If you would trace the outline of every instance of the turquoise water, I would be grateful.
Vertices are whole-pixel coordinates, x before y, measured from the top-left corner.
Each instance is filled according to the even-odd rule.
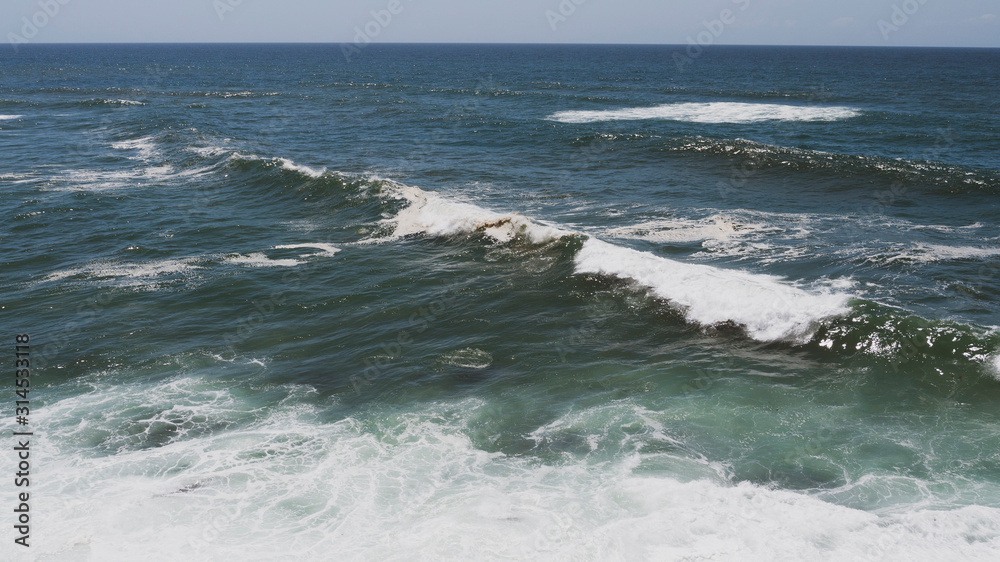
[[[32,341],[33,547],[17,559],[323,559],[786,560],[994,559],[1000,549],[1000,260],[1000,164],[996,94],[1000,57],[992,50],[773,48],[715,47],[681,70],[671,62],[675,47],[370,46],[348,63],[336,46],[194,46],[29,46],[0,66],[0,179],[5,213],[2,318],[9,334],[29,333]]]

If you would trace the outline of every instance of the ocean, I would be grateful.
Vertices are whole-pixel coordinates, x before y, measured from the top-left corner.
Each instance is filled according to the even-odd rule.
[[[996,560],[1000,553],[1000,92],[1000,51],[967,49],[635,46],[369,44],[347,52],[337,45],[38,45],[0,56],[0,168],[3,340],[8,342],[0,505],[4,560],[768,560]],[[30,337],[30,393],[15,394],[16,336]],[[18,438],[30,431],[30,485],[15,486]],[[20,503],[30,505],[29,533],[17,528]]]

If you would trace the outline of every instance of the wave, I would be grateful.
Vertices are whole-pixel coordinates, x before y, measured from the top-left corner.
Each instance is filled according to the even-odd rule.
[[[930,359],[933,365],[956,361],[982,364],[990,370],[996,365],[995,354],[1000,347],[1000,335],[996,331],[945,320],[928,320],[896,308],[868,301],[857,300],[853,303],[849,314],[831,321],[819,329],[810,344],[838,353],[860,354],[897,364],[919,364]]]
[[[0,115],[0,121],[7,120],[13,120],[20,119],[24,117],[23,115]]]
[[[846,313],[849,295],[824,290],[811,292],[793,285],[777,277],[697,264],[684,263],[604,242],[587,234],[536,221],[517,214],[496,213],[470,203],[451,201],[440,195],[397,183],[393,195],[410,203],[387,221],[395,228],[388,240],[418,234],[433,236],[481,234],[498,243],[507,243],[519,238],[533,244],[544,244],[564,238],[580,238],[584,242],[575,257],[575,273],[580,275],[599,274],[632,281],[680,310],[689,322],[708,327],[723,324],[739,326],[752,338],[762,341],[807,341],[824,320]]]
[[[626,108],[611,110],[585,110],[563,111],[550,115],[548,119],[564,123],[590,123],[607,121],[661,119],[697,123],[753,123],[763,121],[835,121],[847,119],[861,115],[860,110],[847,107],[821,107],[739,102],[710,102],[708,103],[677,103],[648,107]]]
[[[832,292],[810,292],[787,283],[776,277],[697,264],[684,263],[593,239],[588,239],[576,257],[576,272],[610,275],[631,280],[651,290],[653,294],[680,308],[688,320],[706,326],[732,323],[744,329],[749,336],[760,341],[792,340],[801,343],[809,340],[823,321],[847,313],[849,295]]]
[[[237,163],[261,163],[268,167],[272,166],[276,166],[288,171],[294,172],[310,179],[316,179],[324,176],[327,172],[326,167],[318,169],[303,165],[297,164],[290,159],[278,157],[272,158],[261,157],[253,154],[244,154],[239,152],[211,147],[206,148],[192,149],[202,154],[212,156],[229,152],[228,160]]]
[[[848,175],[865,179],[878,178],[907,185],[928,185],[942,187],[951,192],[959,192],[971,189],[986,189],[990,191],[1000,191],[1000,173],[993,170],[984,170],[932,161],[913,160],[880,156],[841,154],[773,145],[744,139],[721,140],[701,137],[678,140],[656,148],[657,151],[708,154],[732,159],[745,170],[781,169],[803,172],[832,172],[841,176]]]
[[[395,198],[408,201],[409,205],[395,216],[385,221],[394,227],[392,237],[398,238],[415,234],[424,234],[432,236],[449,236],[458,234],[481,233],[497,242],[506,243],[521,235],[534,244],[546,243],[574,234],[570,231],[534,221],[516,213],[510,214],[496,213],[470,203],[452,201],[435,193],[400,184],[394,184],[390,193]]]
[[[597,275],[621,279],[677,310],[688,322],[706,328],[735,327],[757,342],[781,342],[844,354],[856,354],[895,362],[927,359],[971,362],[989,365],[1000,341],[991,331],[955,322],[926,320],[898,309],[864,300],[849,292],[854,283],[850,279],[825,280],[806,285],[770,275],[679,261],[605,241],[587,233],[532,219],[516,213],[498,213],[469,202],[452,200],[442,195],[382,179],[382,196],[405,201],[408,205],[383,221],[391,227],[391,233],[368,241],[387,241],[415,235],[442,237],[480,235],[494,244],[525,244],[544,245],[564,241],[573,253],[573,275],[585,276]],[[715,224],[696,227],[697,232],[677,234],[681,239],[716,235],[733,236],[732,226]]]

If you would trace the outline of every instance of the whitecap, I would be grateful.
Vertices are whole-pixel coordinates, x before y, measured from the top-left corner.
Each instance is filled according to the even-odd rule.
[[[441,357],[440,361],[447,365],[464,368],[480,370],[488,367],[493,363],[493,358],[491,354],[483,350],[471,347],[454,351],[446,354]]]
[[[301,254],[300,257],[322,256],[331,257],[342,250],[328,243],[304,243],[302,244],[291,244],[274,246],[274,249],[317,249],[321,251],[317,253]]]
[[[752,123],[762,121],[836,121],[855,117],[861,114],[859,110],[847,107],[823,107],[754,103],[728,102],[711,102],[707,103],[678,103],[647,107],[638,107],[609,110],[583,110],[561,111],[551,115],[548,119],[564,123],[590,123],[608,121],[659,119],[698,123]]]
[[[240,254],[232,254],[225,257],[223,261],[230,264],[247,266],[252,267],[290,267],[302,264],[303,262],[293,259],[274,259],[268,258],[263,252],[257,252],[246,255]]]
[[[675,261],[649,253],[617,246],[592,238],[587,240],[575,259],[577,273],[610,275],[634,281],[681,309],[688,320],[706,326],[730,322],[742,326],[752,338],[763,341],[785,340],[808,341],[821,321],[847,313],[848,294],[828,292],[812,293],[789,284],[778,277]]]
[[[537,244],[550,242],[574,233],[569,231],[546,225],[531,220],[517,213],[503,214],[491,211],[470,203],[451,201],[437,194],[414,187],[397,184],[395,196],[409,201],[410,205],[387,221],[395,225],[393,239],[415,234],[426,234],[432,236],[447,236],[463,233],[479,232],[500,243],[506,243],[520,235]]]

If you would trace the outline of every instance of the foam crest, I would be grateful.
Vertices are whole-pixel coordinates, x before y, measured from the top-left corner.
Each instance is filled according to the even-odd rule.
[[[308,166],[298,164],[289,159],[281,157],[268,158],[252,154],[245,154],[237,152],[231,152],[228,159],[233,160],[247,162],[262,162],[278,166],[282,169],[297,173],[303,176],[314,179],[319,178],[328,173],[326,168],[315,169]],[[202,147],[198,148],[188,149],[203,156],[212,156],[228,152],[228,150],[218,147]]]
[[[129,158],[148,162],[159,155],[152,137],[145,137],[134,139],[112,143],[112,149],[135,151],[136,155]]]
[[[223,261],[226,263],[251,267],[293,267],[304,263],[294,259],[273,259],[268,257],[262,252],[256,252],[247,255],[239,254],[233,254],[225,257]]]
[[[776,277],[733,270],[726,270],[704,265],[682,263],[644,252],[612,245],[596,239],[588,239],[576,257],[576,272],[609,275],[631,280],[651,289],[653,294],[681,308],[689,321],[708,326],[726,323],[734,323],[743,327],[752,338],[764,341],[786,340],[807,341],[823,320],[845,314],[848,310],[848,295],[839,293],[811,293],[788,284]]]
[[[708,103],[678,103],[647,107],[625,108],[613,110],[586,110],[562,111],[551,115],[548,119],[564,123],[589,123],[609,121],[658,119],[699,123],[751,123],[763,121],[835,121],[852,118],[861,114],[859,110],[846,107],[819,107],[773,104],[732,102],[712,102]]]
[[[0,115],[0,121],[5,120],[12,120],[19,119],[23,117],[23,115]]]
[[[449,236],[460,234],[480,233],[500,243],[506,243],[519,236],[523,236],[532,243],[541,244],[574,234],[570,231],[535,222],[517,213],[503,214],[491,211],[470,203],[451,201],[435,193],[425,191],[415,187],[395,184],[393,196],[409,201],[409,206],[387,221],[395,225],[393,239],[416,234],[425,234],[431,236]]]
[[[276,249],[316,249],[321,250],[317,253],[303,254],[299,257],[323,256],[328,257],[332,257],[341,250],[333,245],[325,243],[307,243],[303,244],[296,244],[280,245],[273,247]]]
[[[327,172],[326,168],[316,169],[303,165],[299,165],[288,159],[282,158],[278,158],[277,161],[281,163],[282,168],[287,170],[296,172],[305,176],[312,178],[318,178],[323,176]]]

